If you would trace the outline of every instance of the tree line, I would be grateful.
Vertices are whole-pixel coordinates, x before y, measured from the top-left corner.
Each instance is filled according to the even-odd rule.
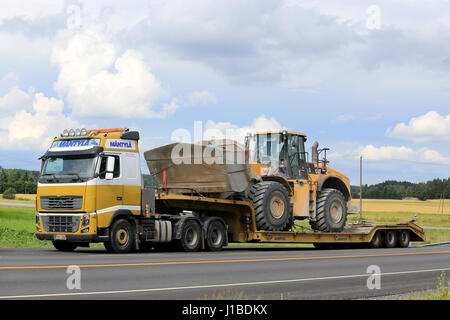
[[[6,190],[10,189],[14,189],[15,193],[26,194],[35,194],[37,189],[37,180],[39,176],[39,171],[32,171],[20,169],[5,169],[0,166],[0,194],[3,194]]]
[[[363,198],[372,199],[402,199],[412,197],[420,200],[435,199],[439,199],[443,196],[444,197],[450,198],[450,178],[445,179],[434,179],[426,182],[414,183],[404,181],[400,181],[391,180],[372,185],[363,185]],[[5,169],[0,166],[0,194],[3,194],[6,189],[13,188],[16,193],[25,194],[36,194],[37,182],[40,172],[21,169]],[[143,176],[144,186],[148,187],[153,185],[151,175],[145,174]],[[359,198],[359,186],[351,186],[352,198]]]
[[[434,179],[426,182],[414,183],[403,181],[402,182],[391,180],[372,185],[363,185],[362,192],[363,198],[372,199],[393,199],[416,198],[420,200],[436,199],[440,199],[441,197],[448,198],[450,197],[450,178],[445,179]],[[360,186],[352,186],[352,198],[359,198]]]

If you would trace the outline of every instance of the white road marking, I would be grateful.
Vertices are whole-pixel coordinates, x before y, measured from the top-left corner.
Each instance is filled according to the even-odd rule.
[[[134,289],[128,290],[105,291],[83,292],[58,293],[48,294],[19,295],[13,296],[0,296],[0,299],[8,299],[31,298],[54,297],[90,295],[101,295],[114,294],[135,293],[152,292],[165,291],[171,291],[193,289],[215,288],[226,287],[262,285],[296,282],[301,282],[325,280],[329,280],[364,277],[368,277],[368,274],[360,274],[358,275],[350,275],[326,277],[308,278],[266,281],[254,282],[238,283],[216,284],[192,286],[165,288]],[[392,275],[409,274],[429,272],[445,271],[450,270],[450,266],[449,268],[432,269],[424,270],[401,271],[399,272],[382,273],[381,276]]]

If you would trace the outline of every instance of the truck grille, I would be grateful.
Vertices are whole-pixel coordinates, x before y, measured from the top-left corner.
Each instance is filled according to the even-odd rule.
[[[80,216],[42,216],[43,227],[46,232],[62,232],[73,233],[77,231],[79,226],[80,220]]]
[[[41,208],[44,210],[77,210],[82,208],[82,204],[83,196],[41,196],[40,199]]]

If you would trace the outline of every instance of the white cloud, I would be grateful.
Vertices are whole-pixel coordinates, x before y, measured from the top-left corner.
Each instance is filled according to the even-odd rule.
[[[351,114],[342,114],[337,117],[337,118],[332,121],[335,122],[345,122],[350,121],[355,119],[355,117]]]
[[[2,9],[0,12],[0,23],[2,19],[10,19],[16,17],[20,17],[29,20],[33,20],[52,15],[62,13],[64,5],[64,0],[2,0]]]
[[[364,160],[378,161],[393,160],[406,161],[422,163],[437,164],[450,165],[450,157],[446,157],[437,151],[425,147],[418,149],[414,149],[403,146],[398,147],[396,146],[386,146],[376,147],[370,144],[360,148],[356,153],[362,155]]]
[[[91,29],[86,29],[82,32],[75,34],[69,41],[66,48],[57,47],[53,50],[52,63],[59,68],[59,74],[55,87],[56,91],[71,104],[73,117],[90,117],[94,116],[130,118],[134,117],[149,118],[158,118],[165,117],[171,114],[177,109],[176,100],[164,105],[161,111],[156,108],[157,103],[167,95],[160,82],[151,72],[138,51],[129,49],[119,56],[116,48],[102,34]]]
[[[417,143],[422,143],[432,141],[450,141],[450,114],[446,115],[441,115],[433,110],[423,115],[411,119],[408,124],[402,123],[397,124],[392,130],[388,128],[386,135],[390,137],[402,139],[411,140]]]
[[[22,91],[19,87],[14,87],[3,96],[0,97],[0,111],[3,116],[8,115],[14,113],[17,109],[25,108],[31,105],[32,98],[29,93]]]
[[[201,106],[205,105],[216,104],[217,103],[217,99],[215,95],[214,94],[210,92],[205,90],[206,91],[196,91],[192,92],[189,96],[189,104],[192,106]]]
[[[44,150],[49,147],[52,138],[66,128],[80,127],[79,123],[71,118],[64,115],[63,110],[64,105],[63,101],[53,98],[49,98],[40,93],[30,94],[29,98],[32,103],[31,107],[27,106],[23,109],[18,110],[13,116],[0,118],[3,130],[0,131],[0,139],[6,143],[1,143],[1,148],[12,150]],[[32,109],[28,112],[26,109]]]
[[[246,135],[250,133],[254,133],[257,131],[275,130],[284,129],[278,121],[274,118],[267,118],[263,115],[254,120],[251,124],[246,126],[240,127],[236,125],[229,122],[215,122],[211,120],[207,121],[204,132],[204,140],[213,139],[219,139],[224,138],[236,140],[242,144]]]

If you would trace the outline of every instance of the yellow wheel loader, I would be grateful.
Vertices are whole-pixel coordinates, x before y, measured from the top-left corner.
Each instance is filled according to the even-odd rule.
[[[345,175],[327,166],[326,152],[327,148],[318,151],[318,142],[314,143],[312,150],[312,161],[308,162],[308,157],[305,147],[306,136],[301,133],[286,131],[269,131],[247,136],[246,141],[246,147],[250,153],[251,180],[252,184],[248,192],[248,198],[254,206],[257,226],[260,230],[281,231],[286,231],[290,229],[296,219],[308,219],[313,230],[329,232],[339,232],[343,230],[347,219],[347,202],[351,200],[351,196],[349,180]],[[323,153],[323,158],[319,160],[320,153]]]

